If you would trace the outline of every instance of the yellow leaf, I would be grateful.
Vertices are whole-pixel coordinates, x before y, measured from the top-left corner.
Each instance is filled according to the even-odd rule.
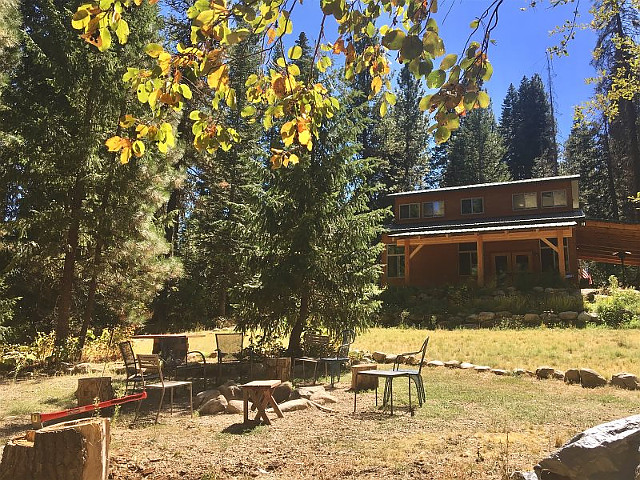
[[[158,59],[158,64],[161,68],[164,75],[168,74],[170,69],[172,57],[170,56],[172,55],[167,52],[163,52],[159,54]]]
[[[289,163],[295,164],[294,165],[299,163],[299,157],[295,154],[291,154],[288,159]]]
[[[377,94],[381,89],[382,85],[382,79],[380,76],[376,76],[372,79],[371,84],[371,89],[373,94]]]
[[[123,139],[119,136],[114,136],[106,140],[105,144],[110,152],[115,152],[119,151],[122,146],[122,141]]]
[[[120,126],[123,128],[128,128],[134,125],[136,121],[136,118],[129,114],[128,114],[124,116],[124,117],[120,122]]]
[[[209,87],[213,89],[218,89],[222,86],[227,85],[228,81],[227,65],[223,65],[217,68],[217,69],[207,76],[207,82]]]
[[[310,130],[302,130],[304,131],[298,133],[298,139],[300,144],[304,145],[308,145],[311,139],[311,135],[309,131]]]
[[[135,156],[139,158],[139,157],[143,156],[145,150],[145,146],[143,142],[139,140],[136,140],[132,145],[132,149]]]
[[[120,163],[123,164],[129,163],[128,162],[131,157],[131,148],[128,146],[122,149],[120,157]]]

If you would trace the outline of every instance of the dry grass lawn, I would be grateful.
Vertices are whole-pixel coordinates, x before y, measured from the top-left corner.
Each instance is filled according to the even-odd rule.
[[[530,470],[535,463],[578,432],[602,422],[638,413],[638,393],[608,387],[590,390],[553,380],[539,381],[529,377],[503,377],[469,371],[424,368],[423,373],[428,402],[413,417],[408,414],[406,385],[401,381],[394,390],[399,409],[393,417],[375,408],[373,391],[359,394],[357,412],[353,414],[353,394],[347,391],[350,375],[344,377],[333,393],[338,399],[332,414],[314,410],[285,413],[285,419],[275,419],[272,426],[243,429],[241,414],[189,418],[184,396],[180,396],[178,412],[171,418],[166,410],[162,415],[160,425],[153,426],[152,401],[141,422],[131,429],[132,406],[122,408],[112,424],[112,479],[171,479],[204,480],[242,478],[285,479],[376,478],[452,480],[478,479],[503,480],[515,469]],[[608,374],[618,370],[635,370],[640,332],[596,330],[529,330],[525,331],[485,331],[431,332],[430,358],[467,360],[492,366],[533,368],[544,363],[561,368],[586,365]],[[58,377],[0,383],[0,442],[26,429],[30,411],[48,411],[72,405],[77,376]],[[426,331],[391,329],[373,329],[357,338],[356,349],[397,351],[418,348]]]

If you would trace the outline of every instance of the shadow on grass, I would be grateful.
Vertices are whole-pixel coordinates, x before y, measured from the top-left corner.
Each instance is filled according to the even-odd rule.
[[[259,421],[250,421],[247,423],[236,423],[229,426],[222,430],[221,434],[222,433],[237,435],[242,435],[247,434],[256,433],[263,429],[259,428],[264,426],[265,424]]]

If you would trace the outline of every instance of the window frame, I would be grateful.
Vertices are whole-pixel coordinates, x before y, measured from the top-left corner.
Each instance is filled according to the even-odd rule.
[[[431,201],[428,201],[422,202],[422,218],[440,218],[445,216],[445,201],[443,200],[435,200]],[[433,204],[437,204],[441,205],[441,209],[442,213],[440,214],[426,215],[425,210],[425,205],[427,204],[432,204],[432,211],[435,211],[433,207]]]
[[[409,203],[405,203],[399,204],[398,209],[398,216],[399,220],[404,220],[419,219],[420,217],[421,210],[421,206],[419,202],[413,202]],[[406,205],[409,209],[409,214],[411,213],[411,206],[416,204],[417,208],[417,216],[412,216],[410,215],[407,217],[403,217],[402,214],[402,207]]]
[[[520,192],[512,194],[512,207],[513,211],[528,210],[538,209],[538,192]],[[526,207],[526,198],[529,194],[529,196],[533,195],[535,198],[535,207]],[[516,206],[515,197],[521,195],[522,195],[525,206],[520,208]]]
[[[464,243],[458,243],[458,275],[461,277],[477,277],[478,267],[478,256],[477,243],[471,242],[466,242]],[[462,263],[460,260],[463,255],[469,257],[470,273],[462,273],[461,268]],[[474,255],[475,257],[475,264],[474,261]]]
[[[405,245],[399,245],[387,244],[386,270],[387,278],[405,278]],[[390,258],[394,258],[397,263],[395,269],[398,274],[396,275],[390,275]],[[391,253],[392,248],[400,250],[401,249],[403,253],[395,252]]]
[[[550,208],[565,207],[568,205],[568,201],[566,189],[554,189],[556,190],[541,191],[541,204],[542,208]],[[551,192],[553,201],[553,205],[549,205],[545,206],[544,203],[544,198],[545,194],[549,194]],[[564,195],[564,203],[560,204],[556,204],[556,193],[561,191]]]
[[[460,200],[461,210],[460,208],[461,214],[462,215],[473,215],[482,214],[485,212],[484,205],[484,197],[471,197],[467,198],[463,198]],[[482,204],[482,210],[478,212],[474,212],[473,209],[473,201],[475,200],[481,200]],[[466,200],[471,202],[471,212],[465,213],[463,210],[463,204]]]

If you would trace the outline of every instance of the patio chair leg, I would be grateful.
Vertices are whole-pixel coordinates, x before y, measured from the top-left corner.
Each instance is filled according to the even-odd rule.
[[[170,413],[171,417],[173,413],[173,402],[174,392],[174,388],[170,388]]]
[[[134,425],[138,417],[140,408],[141,407],[142,399],[140,399],[136,408],[135,416],[134,417],[133,423]]]
[[[190,410],[191,418],[193,418],[193,410],[192,391],[192,384],[189,384],[189,394]]]
[[[411,416],[415,415],[414,414],[412,406],[411,397],[411,378],[409,375],[408,379],[409,395],[409,408]]]
[[[160,412],[162,407],[165,391],[165,390],[166,389],[162,388],[161,396],[159,404],[158,412],[157,413],[155,422],[157,425],[158,421]]]

